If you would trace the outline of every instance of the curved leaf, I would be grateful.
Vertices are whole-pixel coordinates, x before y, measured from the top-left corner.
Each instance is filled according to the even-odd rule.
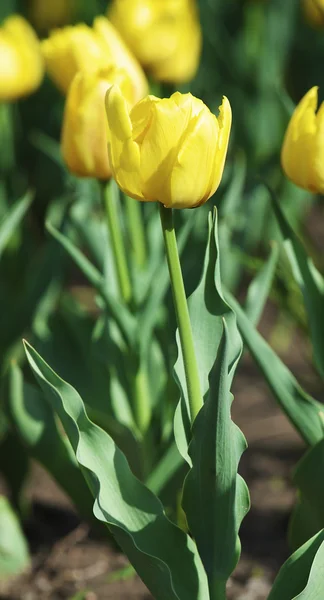
[[[87,519],[93,520],[92,506],[93,506],[92,498],[73,453],[70,444],[56,423],[53,411],[44,400],[43,394],[34,386],[24,382],[21,370],[15,363],[10,366],[9,381],[8,410],[15,434],[27,449],[29,454],[44,466],[47,470],[71,499],[82,515]]]
[[[307,542],[293,554],[291,555],[281,568],[267,600],[307,600],[320,600],[324,595],[324,575],[323,571],[324,565],[324,531],[321,531]],[[322,586],[321,590],[318,588],[319,595],[308,595],[318,582]]]
[[[8,501],[4,496],[0,496],[0,580],[3,580],[11,576],[20,574],[29,564],[29,557],[27,543],[16,515],[12,509]]]
[[[235,341],[236,351],[236,359],[233,364],[233,348],[230,343],[228,328],[224,318],[224,331],[210,379],[210,391],[194,423],[189,451],[193,465],[186,478],[183,497],[183,504],[190,530],[193,535],[208,576],[211,597],[217,597],[217,591],[225,590],[227,580],[237,564],[240,553],[240,544],[238,533],[241,522],[249,508],[249,494],[245,482],[237,473],[238,463],[247,444],[242,433],[231,419],[231,406],[233,397],[230,390],[233,373],[241,354],[239,341]]]
[[[215,208],[213,214],[209,216],[209,232],[204,262],[203,272],[200,283],[188,300],[188,304],[196,357],[197,357],[198,368],[202,395],[206,396],[209,389],[209,382],[208,378],[215,361],[223,331],[222,317],[224,318],[228,327],[228,333],[230,341],[229,360],[230,365],[235,364],[242,347],[241,339],[237,331],[235,314],[224,299],[222,291],[219,258],[219,250],[217,228],[217,212]],[[180,405],[178,405],[175,418],[175,434],[179,452],[191,466],[191,460],[188,454],[187,449],[191,439],[191,430],[189,414],[189,404],[181,348],[177,331],[178,351],[178,358],[175,365],[175,371],[182,397]],[[231,376],[235,373],[233,369]]]
[[[25,196],[13,204],[3,219],[0,224],[0,258],[2,254],[13,233],[26,213],[31,203],[33,198],[29,191]]]
[[[312,341],[315,363],[320,374],[324,379],[324,324],[323,315],[324,293],[324,280],[322,276],[315,267],[311,259],[307,254],[305,248],[296,235],[289,224],[283,212],[275,195],[271,193],[272,204],[284,241],[284,246],[292,269],[293,275],[302,292],[307,313]]]
[[[87,417],[81,397],[72,387],[55,374],[31,346],[26,343],[26,354],[34,373],[50,404],[58,414],[89,486],[95,498],[94,513],[97,518],[107,524],[138,573],[157,600],[209,600],[206,576],[195,545],[191,538],[167,519],[162,505],[156,496],[133,475],[124,456],[107,433],[91,422]]]
[[[294,547],[298,547],[318,531],[324,528],[324,438],[315,445],[309,449],[299,462],[293,474],[293,481],[299,492],[297,503],[292,518],[290,525],[290,540]]]
[[[244,341],[279,404],[283,411],[307,444],[312,445],[322,439],[324,432],[324,415],[323,406],[304,391],[290,371],[259,333],[247,317],[244,311],[236,300],[230,293],[226,292],[226,297],[236,314],[239,328]]]

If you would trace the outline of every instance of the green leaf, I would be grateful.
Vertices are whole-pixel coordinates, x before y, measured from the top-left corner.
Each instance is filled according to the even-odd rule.
[[[319,600],[324,597],[324,579],[323,575],[324,555],[324,531],[321,531],[308,541],[291,556],[288,559],[281,568],[267,600],[299,600]],[[318,595],[314,595],[314,589]]]
[[[299,492],[297,502],[290,525],[289,537],[293,547],[298,547],[318,531],[324,528],[324,480],[323,476],[324,470],[324,438],[313,447],[309,449],[299,462],[293,474],[293,481]]]
[[[21,370],[16,364],[12,364],[9,373],[9,386],[8,409],[10,418],[15,434],[25,446],[32,457],[42,464],[72,500],[82,516],[93,521],[92,505],[93,506],[92,498],[72,451],[70,444],[56,422],[53,411],[45,401],[42,393],[34,386],[24,382]]]
[[[158,463],[150,474],[145,484],[156,494],[159,494],[173,476],[184,464],[183,460],[179,452],[175,443],[172,443]]]
[[[12,509],[6,497],[0,495],[0,580],[4,580],[14,575],[18,575],[28,567],[29,563],[29,556],[27,544],[16,515]]]
[[[272,246],[270,255],[264,266],[260,270],[249,286],[245,304],[245,312],[250,321],[255,325],[257,325],[262,314],[272,283],[279,256],[279,248],[278,244],[274,242]]]
[[[250,321],[239,304],[230,293],[226,292],[225,297],[236,313],[238,325],[243,339],[281,408],[306,443],[312,445],[322,439],[324,432],[324,415],[323,406],[304,391],[290,371],[262,337]]]
[[[29,191],[25,196],[13,204],[3,219],[0,224],[0,259],[3,252],[13,233],[25,215],[33,199],[32,195]]]
[[[131,345],[134,344],[135,332],[135,328],[136,324],[134,319],[124,304],[118,301],[118,299],[110,294],[106,289],[104,277],[100,272],[65,235],[61,233],[49,223],[45,224],[50,234],[60,243],[83,273],[92,286],[98,291],[119,327],[125,338]]]
[[[314,558],[310,573],[309,579],[306,588],[293,600],[318,600],[324,597],[324,542],[323,540]]]
[[[57,412],[90,488],[95,498],[94,513],[98,519],[108,524],[110,530],[142,579],[157,600],[209,600],[206,576],[193,540],[168,520],[159,499],[133,475],[124,456],[107,433],[91,422],[87,417],[81,397],[71,386],[58,377],[30,345],[26,344],[26,353],[31,367],[52,408]]]
[[[235,314],[223,298],[221,283],[217,229],[217,213],[215,208],[213,216],[209,215],[209,231],[202,276],[198,286],[188,300],[188,304],[192,329],[195,351],[197,359],[201,390],[203,396],[207,395],[209,388],[209,375],[215,361],[223,331],[223,324],[222,319],[224,318],[228,327],[230,342],[230,363],[236,363],[237,357],[242,349],[241,339],[237,331]],[[179,341],[179,336],[177,331],[178,353],[178,358],[174,368],[181,391],[181,401],[176,410],[175,423],[175,435],[179,451],[191,466],[191,460],[188,454],[187,449],[191,439],[191,431],[189,405],[181,347]]]
[[[305,248],[292,229],[282,211],[278,201],[273,193],[271,193],[272,204],[284,241],[284,247],[292,269],[293,275],[303,295],[305,305],[309,323],[314,355],[315,363],[320,374],[324,379],[324,321],[323,316],[324,294],[324,282],[323,278],[314,265],[311,259],[307,254]]]
[[[211,597],[223,597],[226,582],[237,564],[240,553],[240,544],[238,532],[241,522],[249,508],[249,496],[246,484],[237,473],[238,463],[246,446],[245,437],[231,419],[231,406],[233,397],[230,391],[233,374],[241,354],[239,342],[235,341],[236,360],[229,336],[228,328],[224,318],[224,331],[210,379],[210,391],[194,423],[189,451],[192,461],[192,468],[186,477],[183,496],[183,504],[190,530],[196,541],[198,549],[207,573]]]

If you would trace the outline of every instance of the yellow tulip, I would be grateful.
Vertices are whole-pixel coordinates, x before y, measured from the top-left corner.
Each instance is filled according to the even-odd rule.
[[[112,68],[91,73],[84,71],[77,72],[69,89],[64,114],[61,145],[63,157],[70,171],[78,176],[87,177],[95,177],[99,179],[106,180],[112,176],[108,158],[107,145],[108,126],[105,111],[105,94],[112,84],[117,84],[122,90],[125,97],[132,101],[132,84],[126,72],[122,70],[111,67]]]
[[[29,94],[36,90],[39,86],[43,78],[44,70],[43,60],[38,39],[33,30],[25,19],[18,15],[14,15],[5,20],[0,30],[0,101],[11,101]]]
[[[316,113],[318,102],[318,87],[313,87],[305,95],[296,108],[289,123],[284,140],[281,155],[281,160],[283,169],[288,178],[292,180],[296,185],[309,191],[316,193],[324,193],[324,103],[322,103],[317,113]]]
[[[209,111],[202,101],[189,94],[174,93],[170,98],[160,99],[150,95],[145,98],[128,111],[126,102],[117,86],[112,86],[105,97],[108,121],[108,144],[109,158],[113,176],[120,187],[127,195],[142,201],[158,201],[167,207],[182,208],[199,206],[208,200],[218,187],[222,177],[231,127],[231,108],[228,100],[224,96],[218,118]]]
[[[100,16],[94,20],[93,28],[100,41],[103,50],[104,56],[111,56],[115,65],[127,71],[128,75],[132,82],[133,90],[134,103],[142,99],[148,92],[148,83],[143,70],[138,61],[125,44],[123,40],[115,27],[111,24],[107,18]]]
[[[196,0],[114,0],[108,13],[111,21],[119,31],[131,49],[146,69],[158,80],[177,83],[188,81],[195,75],[199,62],[201,47],[201,31],[197,11]]]
[[[140,99],[147,93],[147,81],[139,64],[129,51],[117,32],[105,17],[99,17],[93,22],[95,27],[91,28],[84,24],[80,24],[55,30],[50,34],[49,38],[42,43],[42,47],[49,75],[62,92],[66,93],[76,73],[81,70],[96,74],[97,70],[115,67],[126,69],[132,82],[135,102]]]
[[[61,26],[68,22],[72,15],[75,2],[75,0],[29,0],[28,15],[30,20],[37,29],[47,31],[55,27]]]
[[[324,0],[303,0],[303,8],[305,16],[310,25],[320,28],[324,27]]]

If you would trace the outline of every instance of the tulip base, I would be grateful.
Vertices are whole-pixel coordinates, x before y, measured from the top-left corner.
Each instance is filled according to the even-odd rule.
[[[160,215],[170,276],[172,290],[176,315],[180,338],[189,400],[191,422],[193,423],[203,403],[200,387],[199,375],[193,340],[191,325],[179,257],[174,227],[172,209],[167,208],[160,204]]]

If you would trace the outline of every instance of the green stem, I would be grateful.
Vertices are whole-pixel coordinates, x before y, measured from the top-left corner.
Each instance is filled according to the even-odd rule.
[[[141,434],[145,433],[150,422],[151,416],[151,401],[150,394],[148,377],[146,368],[142,365],[139,365],[135,375],[134,383],[135,403],[135,417],[136,423]]]
[[[128,223],[128,228],[130,236],[132,248],[134,253],[135,259],[137,266],[141,268],[145,266],[147,257],[145,234],[143,224],[143,219],[141,210],[141,206],[139,202],[125,195],[126,208]]]
[[[131,285],[122,233],[121,229],[121,225],[118,213],[118,208],[119,192],[116,184],[113,179],[103,186],[103,200],[106,216],[108,229],[113,252],[118,284],[121,296],[127,305],[130,303],[132,294]]]
[[[226,600],[227,597],[226,592],[226,581],[220,580],[216,580],[212,582],[212,585],[210,585],[210,600]]]
[[[192,332],[188,308],[182,275],[174,229],[172,209],[169,209],[160,204],[160,214],[168,263],[177,321],[179,332],[184,364],[190,410],[191,422],[193,422],[203,404],[200,385],[197,362],[194,348]]]

